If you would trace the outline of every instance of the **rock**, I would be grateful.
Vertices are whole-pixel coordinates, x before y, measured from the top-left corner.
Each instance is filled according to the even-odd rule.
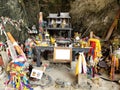
[[[71,4],[71,11],[70,9],[71,16],[75,16],[73,17],[72,18],[72,24],[75,28],[76,32],[78,29],[78,32],[86,32],[83,30],[88,30],[88,29],[96,33],[97,35],[98,33],[97,37],[98,36],[104,37],[104,36],[106,33],[104,31],[109,29],[110,26],[113,21],[115,16],[118,11],[119,8],[116,2],[117,1],[111,0],[108,1],[104,0],[75,0],[74,3]],[[84,36],[88,35],[89,31],[84,35]]]
[[[77,61],[76,63],[76,61],[72,61],[71,64],[71,70],[73,71],[75,71]],[[76,72],[74,72],[74,73],[75,73]]]
[[[35,90],[42,90],[40,86],[38,86],[36,87],[32,88]]]
[[[92,82],[97,85],[100,85],[100,78],[97,77],[96,79],[96,77],[92,79]]]

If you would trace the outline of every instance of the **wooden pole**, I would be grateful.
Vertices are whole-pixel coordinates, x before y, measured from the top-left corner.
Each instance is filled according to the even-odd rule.
[[[42,28],[43,20],[43,13],[41,12],[39,12],[39,32],[42,32],[43,34],[43,26]]]
[[[16,50],[18,54],[24,56],[25,60],[26,58],[26,57],[23,51],[19,45],[18,44],[13,37],[10,32],[7,32],[7,35],[9,39],[12,43]]]
[[[90,34],[90,38],[93,38],[93,31],[91,31]]]
[[[107,36],[106,35],[105,40],[109,40],[110,37],[114,29],[116,28],[117,24],[120,14],[120,10],[119,10],[116,16],[115,17],[115,18],[111,26],[108,31]]]

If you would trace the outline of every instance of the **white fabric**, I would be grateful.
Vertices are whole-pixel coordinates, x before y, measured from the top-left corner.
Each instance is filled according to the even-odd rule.
[[[80,52],[79,55],[79,73],[82,73],[82,67],[83,69],[83,73],[85,73],[86,75],[87,71],[87,66],[84,54],[82,53],[84,52]]]

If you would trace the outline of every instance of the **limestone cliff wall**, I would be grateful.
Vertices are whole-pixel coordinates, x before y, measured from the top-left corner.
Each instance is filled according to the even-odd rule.
[[[74,31],[78,31],[85,34],[82,35],[84,36],[88,35],[90,31],[94,31],[98,36],[105,36],[102,34],[107,33],[107,32],[112,23],[117,12],[119,8],[119,6],[116,2],[120,0],[0,0],[0,16],[6,16],[16,20],[23,19],[25,24],[29,26],[30,27],[34,24],[38,25],[38,15],[39,11],[42,11],[44,15],[44,21],[46,17],[50,12],[54,12],[57,13],[66,11],[70,12],[70,14],[72,18],[71,20],[73,29]],[[13,32],[14,32],[13,28],[12,31]],[[16,36],[18,36],[17,34]]]
[[[70,10],[72,17],[72,22],[74,26],[73,27],[77,30],[75,31],[79,31],[83,33],[87,30],[87,31],[84,35],[90,34],[89,33],[91,30],[95,32],[95,33],[99,35],[97,36],[102,36],[106,33],[105,32],[107,33],[108,30],[111,25],[116,14],[119,8],[119,5],[117,4],[117,0],[75,0],[71,5],[71,10]]]

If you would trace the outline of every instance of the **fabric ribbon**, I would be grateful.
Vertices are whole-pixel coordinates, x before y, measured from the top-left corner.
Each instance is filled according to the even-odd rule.
[[[112,57],[111,66],[110,79],[113,80],[114,79],[115,69],[118,70],[119,65],[119,61],[117,57],[114,55]]]
[[[100,41],[97,39],[92,38],[88,40],[90,41],[88,42],[89,44],[92,48],[91,47],[90,52],[93,56],[93,60],[94,59],[97,57],[101,57],[102,56],[101,52],[101,48]],[[93,54],[93,52],[94,52],[94,53]]]
[[[76,70],[75,74],[78,75],[79,73],[83,73],[86,74],[87,72],[87,66],[84,54],[82,53],[84,52],[80,52],[79,55],[78,61],[76,65]]]

